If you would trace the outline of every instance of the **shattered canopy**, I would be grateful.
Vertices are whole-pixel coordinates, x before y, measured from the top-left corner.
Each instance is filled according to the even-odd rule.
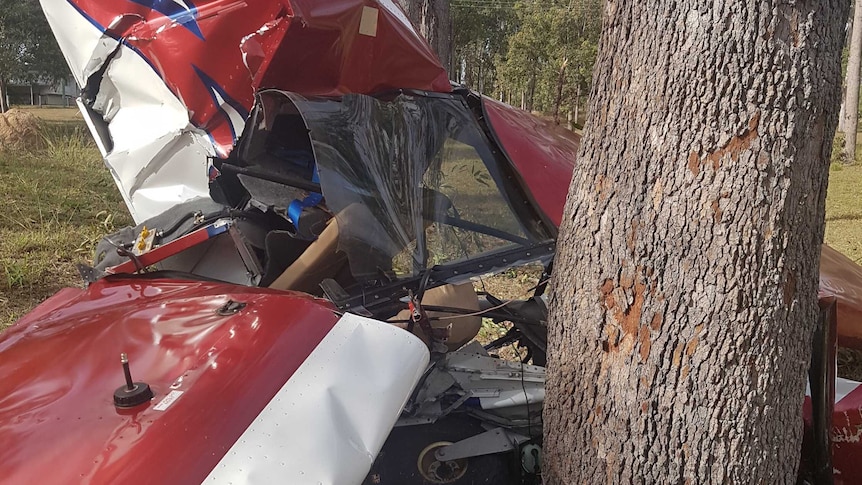
[[[339,232],[339,249],[347,254],[352,274],[361,281],[377,280],[414,275],[427,268],[515,245],[529,246],[547,237],[540,224],[517,216],[511,195],[499,188],[506,187],[506,177],[486,138],[462,100],[448,95],[429,96],[402,94],[386,101],[363,95],[346,95],[339,99],[306,99],[291,93],[291,99],[303,117],[309,130],[326,204],[337,220]],[[264,96],[285,95],[279,92],[268,92]]]

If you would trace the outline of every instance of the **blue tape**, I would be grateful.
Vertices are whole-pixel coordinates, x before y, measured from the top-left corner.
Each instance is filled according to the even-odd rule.
[[[219,226],[215,226],[215,224],[212,224],[208,226],[207,225],[206,230],[207,234],[210,238],[223,233],[228,230],[228,224],[224,224]]]
[[[301,200],[296,199],[289,204],[287,211],[288,218],[295,228],[299,229],[299,223],[302,212],[305,208],[313,207],[319,204],[323,199],[323,195],[318,193],[312,193]],[[319,175],[316,167],[315,167],[312,178],[312,182],[319,184]]]

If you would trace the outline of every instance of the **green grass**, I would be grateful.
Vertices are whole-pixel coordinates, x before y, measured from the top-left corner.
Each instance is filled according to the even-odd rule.
[[[0,213],[0,329],[13,322],[41,301],[64,286],[81,286],[74,263],[88,263],[95,243],[102,235],[132,222],[120,196],[76,109],[32,108],[31,112],[42,118],[45,147],[36,151],[0,152],[0,199],[3,209]],[[862,263],[862,176],[862,166],[835,165],[831,172],[827,206],[826,242],[854,260]],[[535,282],[525,283],[518,272],[485,280],[489,291],[503,297],[516,297]],[[490,189],[470,176],[470,186],[463,187],[465,194],[452,194],[456,198]],[[489,338],[499,333],[500,329],[486,323],[483,333]],[[481,220],[489,220],[489,214],[482,214]]]
[[[830,175],[826,211],[826,228],[825,239],[828,244],[858,263],[862,263],[862,166],[858,165],[844,166],[839,170],[831,170]]]
[[[91,137],[79,117],[76,121],[76,110],[58,109],[32,109],[33,113],[43,118],[42,132],[45,139],[45,148],[33,151],[0,152],[0,237],[0,329],[10,324],[41,301],[63,287],[81,285],[74,263],[88,263],[95,244],[102,235],[132,221]]]
[[[32,113],[41,119],[50,122],[78,122],[83,126],[83,118],[79,110],[75,107],[70,108],[52,107],[15,106],[12,107]]]

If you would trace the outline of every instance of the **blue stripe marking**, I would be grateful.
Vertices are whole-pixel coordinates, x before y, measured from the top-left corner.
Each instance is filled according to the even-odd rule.
[[[150,59],[137,48],[126,41],[125,38],[119,37],[107,31],[107,29],[83,10],[71,0],[65,1],[92,25],[103,34],[121,43],[139,56],[152,70],[163,83],[168,90],[178,99],[180,98],[174,92]],[[248,116],[248,112],[238,103],[226,94],[224,90],[202,71],[193,65],[193,67],[200,77],[209,81],[218,91],[229,104],[246,120]],[[226,117],[235,142],[237,135],[228,115],[220,106],[211,91],[210,94],[216,106]],[[199,126],[194,125],[206,133],[215,151],[218,152],[215,140],[211,133]],[[195,13],[198,11],[195,6]]]
[[[226,110],[222,107],[214,93],[218,93],[227,104],[237,111],[237,112],[243,120],[247,119],[249,114],[242,105],[237,102],[231,97],[224,90],[220,85],[203,71],[193,64],[192,67],[201,80],[210,95],[214,105],[224,116],[231,131],[234,143],[238,137],[238,135],[230,117]]]
[[[128,0],[134,3],[141,5],[161,14],[170,19],[180,24],[200,39],[205,40],[203,35],[196,20],[198,16],[198,10],[190,0],[182,0],[186,5],[185,7],[174,0]]]

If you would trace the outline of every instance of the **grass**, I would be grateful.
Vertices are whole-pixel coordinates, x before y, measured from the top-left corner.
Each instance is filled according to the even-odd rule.
[[[862,196],[862,165],[842,166],[840,170],[831,170],[830,175],[826,211],[826,228],[825,239],[828,244],[858,263],[862,263]]]
[[[0,152],[0,201],[4,209],[0,213],[0,329],[10,324],[41,301],[63,287],[81,285],[74,264],[89,262],[95,242],[103,235],[132,222],[120,196],[77,110],[56,108],[29,108],[42,119],[46,147],[37,151],[9,153]],[[827,203],[826,242],[858,262],[862,263],[862,199],[858,195],[862,186],[862,166],[836,165],[831,172]],[[515,270],[484,281],[491,293],[506,298],[518,297],[536,281]],[[488,189],[472,176],[469,185],[449,195],[456,198]],[[487,322],[482,331],[488,339],[505,330]],[[479,220],[495,220],[493,215],[481,214]]]
[[[44,299],[65,286],[81,286],[75,264],[89,262],[95,244],[102,235],[131,222],[121,198],[88,132],[75,109],[32,109],[43,120],[42,130],[46,147],[35,151],[0,152],[0,203],[4,209],[0,213],[0,328],[7,326]]]
[[[83,126],[84,120],[78,108],[46,107],[16,106],[16,108],[32,113],[41,119],[48,122],[75,122],[79,123]]]

